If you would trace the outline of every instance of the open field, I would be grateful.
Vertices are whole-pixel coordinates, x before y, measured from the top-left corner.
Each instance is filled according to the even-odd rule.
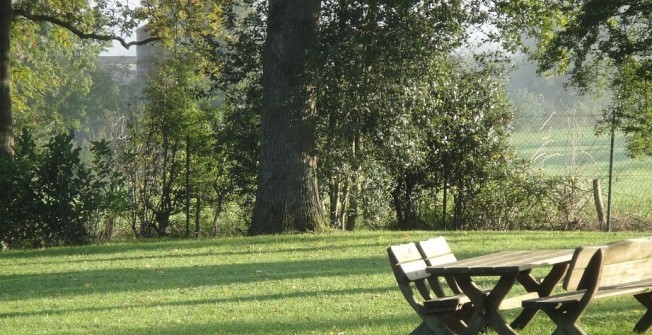
[[[230,238],[193,241],[146,241],[71,248],[1,252],[0,260],[0,334],[26,334],[231,334],[235,335],[260,334],[407,334],[420,322],[398,290],[389,266],[385,250],[390,245],[444,235],[459,258],[510,249],[574,248],[579,245],[604,243],[641,235],[631,233],[565,232],[365,232]],[[589,334],[628,334],[643,310],[632,297],[600,301],[591,306],[582,320]],[[545,315],[539,315],[523,334],[549,334],[554,327]]]
[[[547,175],[558,176],[570,176],[577,177],[587,182],[582,187],[592,198],[591,187],[591,180],[598,178],[601,180],[603,198],[606,206],[608,190],[609,164],[610,154],[610,140],[609,135],[595,136],[593,127],[588,126],[570,129],[566,128],[547,129],[539,131],[519,132],[512,134],[512,145],[516,148],[518,157],[529,159],[533,160],[533,167],[543,170]],[[625,149],[625,141],[623,135],[618,135],[615,140],[612,198],[613,218],[617,221],[627,221],[636,220],[652,223],[652,157],[645,157],[639,160],[630,158]]]

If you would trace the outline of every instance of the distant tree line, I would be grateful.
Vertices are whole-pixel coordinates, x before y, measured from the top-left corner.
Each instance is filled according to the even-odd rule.
[[[544,6],[537,1],[480,1],[469,4],[457,1],[359,1],[301,0],[239,1],[182,7],[175,0],[136,9],[111,6],[102,0],[89,16],[72,16],[73,11],[91,10],[83,0],[54,12],[25,0],[10,4],[10,21],[12,54],[4,59],[15,81],[11,96],[15,113],[0,129],[12,139],[4,142],[0,233],[5,244],[41,246],[85,243],[110,239],[114,235],[145,237],[275,233],[367,228],[420,229],[502,229],[559,228],[568,226],[564,180],[542,176],[530,168],[528,161],[517,160],[507,140],[514,125],[514,104],[534,105],[526,92],[508,91],[510,53],[528,50],[521,33],[529,28],[540,48],[530,53],[545,69],[568,60],[560,50],[575,50],[559,38],[580,27],[565,25],[565,19],[580,20],[586,7]],[[110,82],[108,73],[93,67],[104,40],[127,41],[109,31],[126,31],[148,18],[149,30],[158,51],[148,83],[124,84]],[[635,93],[647,88],[634,79],[637,67],[607,53],[619,68],[619,87],[636,87]],[[631,150],[646,151],[640,130],[627,126],[635,114],[617,113],[625,130],[633,132]],[[505,47],[482,52],[469,42],[479,37],[485,43],[501,43]],[[570,78],[579,86],[588,84],[575,66]],[[628,14],[613,8],[604,11],[604,18]],[[13,144],[15,128],[23,131]],[[578,48],[577,57],[589,57]],[[619,107],[632,101],[622,98]],[[495,29],[482,30],[490,23]]]

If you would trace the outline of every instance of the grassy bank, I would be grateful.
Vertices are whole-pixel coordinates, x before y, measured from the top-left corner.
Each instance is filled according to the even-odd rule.
[[[31,251],[11,251],[0,253],[0,333],[7,334],[336,334],[408,334],[420,321],[401,296],[390,270],[385,252],[386,246],[444,234],[459,258],[508,249],[572,248],[579,245],[603,243],[641,235],[624,233],[564,232],[360,232],[313,235],[290,235],[193,241],[153,241]],[[590,334],[628,334],[643,311],[632,298],[600,301],[591,307],[582,320]],[[522,334],[549,334],[554,326],[544,315],[540,315]]]

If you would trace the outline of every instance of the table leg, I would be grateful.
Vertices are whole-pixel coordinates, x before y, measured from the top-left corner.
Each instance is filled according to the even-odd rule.
[[[512,329],[498,311],[500,304],[508,293],[516,281],[517,273],[502,275],[496,285],[489,294],[486,294],[473,283],[470,276],[460,276],[455,278],[461,289],[469,298],[475,307],[475,311],[466,330],[462,334],[466,335],[471,334],[476,334],[484,330],[488,324],[497,331],[500,335],[515,335],[519,334]]]
[[[531,274],[530,271],[519,273],[518,280],[526,290],[528,292],[537,292],[540,298],[541,297],[549,296],[555,287],[564,276],[569,265],[568,263],[563,263],[559,264],[555,264],[540,284]],[[535,308],[529,307],[523,309],[516,319],[510,325],[515,329],[521,329],[525,328],[538,312],[539,310]]]
[[[635,326],[634,331],[641,333],[646,332],[652,325],[652,293],[646,293],[633,296],[642,304],[646,307],[646,312],[643,317],[639,320]]]

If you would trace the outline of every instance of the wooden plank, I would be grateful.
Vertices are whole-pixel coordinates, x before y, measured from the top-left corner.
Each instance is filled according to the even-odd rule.
[[[652,258],[645,259],[637,259],[610,264],[606,264],[603,266],[602,273],[600,280],[600,286],[608,286],[618,284],[625,282],[636,281],[652,278]]]
[[[590,260],[594,254],[600,247],[595,246],[593,247],[578,247],[575,251],[571,262],[565,279],[563,284],[563,288],[568,291],[575,291],[583,288],[579,286],[589,264]]]
[[[566,292],[546,297],[524,300],[522,305],[525,307],[529,307],[546,308],[555,307],[561,304],[579,302],[584,294],[584,290],[578,290],[580,291]],[[600,289],[592,299],[599,299],[630,295],[640,294],[641,293],[652,292],[652,282],[649,281],[639,282],[638,286],[634,285],[613,286]]]
[[[431,239],[424,241],[420,241],[419,244],[421,250],[426,258],[436,258],[440,256],[445,255],[452,254],[452,251],[449,246],[447,242],[443,236],[439,236],[439,237]]]
[[[572,250],[530,250],[528,251],[505,251],[487,255],[460,260],[454,263],[446,264],[434,267],[429,267],[428,272],[438,275],[460,274],[483,275],[500,275],[506,273],[512,273],[526,270],[545,265],[550,265],[570,261],[572,257]]]
[[[509,297],[505,299],[501,302],[499,306],[499,310],[509,310],[518,308],[522,307],[522,301],[530,299],[534,299],[538,297],[538,294],[535,292],[531,292],[529,293],[525,293],[525,294],[513,297]]]
[[[406,262],[409,262],[423,259],[415,244],[413,243],[408,243],[406,244],[392,246],[389,248],[395,258],[395,261],[399,264]]]

